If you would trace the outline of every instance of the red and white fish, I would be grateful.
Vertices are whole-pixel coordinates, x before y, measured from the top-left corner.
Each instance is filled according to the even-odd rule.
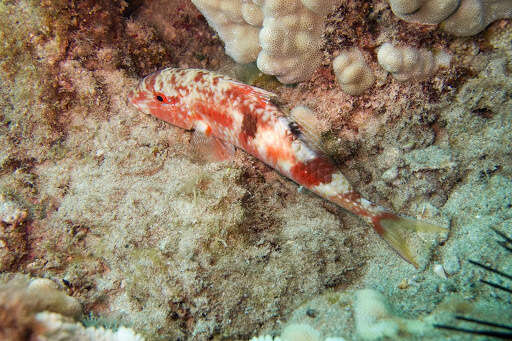
[[[406,260],[418,268],[418,265],[402,234],[403,230],[434,232],[443,232],[445,229],[435,225],[396,215],[390,211],[367,200],[354,190],[347,180],[327,155],[318,146],[315,136],[307,126],[283,112],[275,102],[275,95],[262,89],[241,83],[228,77],[210,71],[195,69],[179,69],[167,68],[145,77],[136,88],[130,92],[129,99],[139,110],[187,130],[193,129],[224,143],[238,147],[251,154],[282,174],[313,192],[362,218]]]

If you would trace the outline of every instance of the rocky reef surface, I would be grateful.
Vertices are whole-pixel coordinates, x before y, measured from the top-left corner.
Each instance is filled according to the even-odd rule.
[[[467,38],[453,37],[435,27],[405,22],[394,16],[387,1],[343,1],[327,18],[320,66],[308,81],[286,86],[267,76],[251,73],[225,55],[222,42],[191,2],[183,0],[163,1],[53,1],[0,1],[0,327],[0,339],[55,339],[60,330],[76,330],[77,338],[152,340],[246,340],[259,335],[293,335],[295,324],[311,340],[333,337],[355,340],[387,338],[410,340],[471,340],[467,335],[433,328],[434,323],[460,325],[455,313],[501,323],[512,320],[512,295],[482,283],[481,279],[511,287],[497,276],[467,262],[471,259],[511,274],[512,259],[491,227],[512,235],[512,22],[506,20],[496,21],[480,34]],[[413,242],[424,256],[417,270],[397,256],[366,223],[306,191],[242,151],[237,151],[233,160],[210,164],[194,158],[189,133],[137,112],[126,100],[129,90],[146,74],[167,66],[205,68],[230,74],[277,93],[285,106],[307,105],[315,111],[322,125],[322,142],[355,188],[368,199],[397,212],[451,228],[447,238],[424,234]],[[451,65],[426,79],[398,82],[376,63],[377,48],[388,40],[417,48],[442,49],[452,54]],[[374,85],[357,98],[341,92],[330,64],[339,51],[354,46],[365,52],[375,76]],[[95,326],[114,328],[118,331],[85,331],[93,315]],[[27,289],[38,278],[49,279],[55,284]]]

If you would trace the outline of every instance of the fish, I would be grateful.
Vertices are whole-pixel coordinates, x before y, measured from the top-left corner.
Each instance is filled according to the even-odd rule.
[[[390,210],[369,201],[356,191],[321,146],[313,119],[314,115],[308,114],[308,109],[300,106],[288,112],[283,109],[276,95],[266,90],[249,85],[215,72],[199,69],[167,68],[151,74],[142,79],[136,87],[129,92],[128,99],[138,110],[181,128],[201,135],[213,141],[212,145],[228,149],[233,146],[243,150],[260,160],[281,174],[321,197],[356,215],[366,222],[405,260],[418,269],[418,262],[408,243],[404,233],[415,232],[446,232],[445,228],[434,224],[395,214]]]

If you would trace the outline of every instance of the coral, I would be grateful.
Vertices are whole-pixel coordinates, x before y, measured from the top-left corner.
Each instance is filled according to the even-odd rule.
[[[287,1],[277,0],[265,1],[263,8],[264,17],[263,26],[259,34],[259,42],[262,48],[257,60],[258,67],[262,72],[276,76],[280,82],[287,84],[309,79],[320,63],[321,59],[320,49],[322,41],[321,36],[323,31],[325,10],[328,6],[318,8],[314,6],[306,7],[298,0]],[[323,1],[315,1],[321,3]]]
[[[428,330],[429,326],[422,322],[417,320],[410,320],[397,317],[391,314],[383,295],[376,291],[371,289],[364,289],[356,292],[356,296],[354,304],[354,310],[356,329],[359,336],[365,340],[376,340],[380,338],[386,337],[395,339],[400,335],[407,333],[415,335],[422,335]]]
[[[317,330],[306,324],[290,324],[284,329],[281,335],[281,341],[321,341],[321,334]]]
[[[0,328],[0,338],[4,340],[13,340],[22,339],[15,337],[30,334],[36,327],[34,317],[38,312],[46,311],[53,312],[70,317],[78,317],[82,311],[80,303],[75,299],[60,291],[55,283],[49,279],[39,278],[31,279],[26,276],[14,275],[3,275],[0,279],[0,325],[4,328]]]
[[[273,337],[270,335],[262,335],[260,336],[254,337],[249,340],[252,341],[281,341],[281,338],[279,337]]]
[[[357,49],[342,51],[339,56],[334,59],[333,64],[334,73],[339,84],[343,91],[351,95],[359,95],[362,93],[372,85],[374,81],[374,76],[372,71],[365,62],[362,52]]]
[[[443,30],[456,36],[471,36],[477,34],[483,30],[491,23],[499,19],[512,18],[512,1],[508,0],[419,0],[412,1],[401,0],[389,0],[393,13],[402,19],[408,22],[427,24],[439,24]]]
[[[441,23],[440,27],[445,31],[458,36],[471,36],[480,32],[493,22],[499,19],[512,18],[512,0],[462,0],[456,11],[449,17]]]
[[[412,79],[420,80],[435,73],[441,67],[448,67],[450,62],[450,57],[447,53],[441,52],[435,54],[430,51],[422,49],[417,49],[409,47],[404,48],[396,47],[389,43],[384,43],[378,50],[377,56],[379,64],[387,71],[391,73],[396,80],[401,81],[406,81]]]
[[[280,337],[273,337],[269,335],[264,335],[257,337],[253,337],[250,341],[319,341],[323,340],[320,332],[308,324],[301,324],[293,323],[288,325],[284,328]],[[324,339],[324,341],[345,341],[345,339],[340,337],[329,337]]]
[[[209,24],[217,31],[220,37],[225,43],[226,53],[239,63],[248,63],[256,60],[258,54],[260,49],[258,42],[258,36],[261,24],[261,9],[257,6],[253,4],[244,3],[240,0],[217,0],[213,1],[203,0],[193,0],[193,2],[201,11],[207,19]]]
[[[36,313],[35,319],[37,324],[35,339],[42,341],[62,340],[77,341],[143,341],[146,339],[127,327],[120,327],[115,331],[107,329],[90,327],[86,328],[82,325],[74,321],[59,314],[47,312]]]
[[[257,60],[258,68],[264,73],[277,76],[278,80],[285,84],[294,83],[308,79],[319,65],[321,60],[320,49],[322,41],[321,37],[325,20],[325,16],[333,6],[335,1],[310,0],[306,1],[292,0],[271,0],[263,2],[255,1],[251,2],[239,0],[218,0],[214,2],[203,0],[192,1],[205,16],[212,27],[218,32],[226,47],[226,53],[239,63],[249,63]]]
[[[459,5],[460,0],[389,0],[391,8],[394,14],[400,18],[408,22],[427,24],[438,24],[447,18],[456,10]]]
[[[22,258],[26,253],[25,225],[24,223],[27,218],[28,214],[27,210],[18,203],[13,200],[8,198],[5,194],[0,194],[0,271],[7,271],[19,263]]]

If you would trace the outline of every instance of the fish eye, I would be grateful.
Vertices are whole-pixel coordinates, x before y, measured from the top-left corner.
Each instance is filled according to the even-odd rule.
[[[164,94],[165,93],[159,92],[154,92],[153,95],[155,100],[156,100],[164,104],[169,104],[167,105],[175,104],[177,101],[176,97],[171,96],[169,97]]]
[[[161,92],[153,92],[154,98],[155,99],[160,102],[164,103],[168,103],[168,100],[166,96]]]

